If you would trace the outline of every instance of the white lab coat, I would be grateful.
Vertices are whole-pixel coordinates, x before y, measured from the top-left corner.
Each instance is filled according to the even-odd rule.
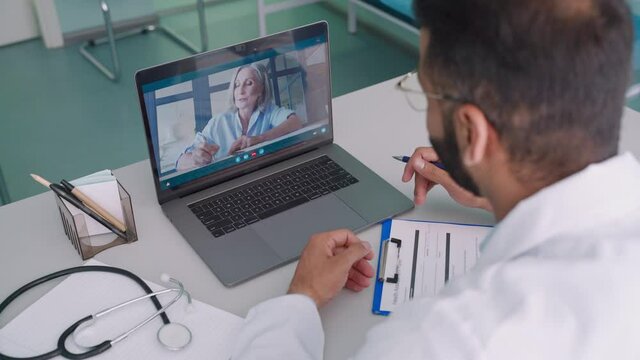
[[[473,271],[447,285],[438,297],[417,299],[395,312],[381,324],[368,331],[366,341],[354,357],[358,359],[611,359],[640,359],[640,164],[631,154],[623,154],[587,168],[540,191],[519,203],[496,227],[483,244],[482,255]],[[318,312],[310,299],[300,295],[288,295],[266,301],[250,310],[235,347],[233,359],[321,359],[323,355],[323,333]]]

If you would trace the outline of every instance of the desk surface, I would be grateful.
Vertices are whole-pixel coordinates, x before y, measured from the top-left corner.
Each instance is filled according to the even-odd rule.
[[[148,161],[142,161],[114,171],[119,180],[132,196],[139,238],[135,243],[110,249],[96,256],[97,260],[112,265],[126,268],[151,281],[158,281],[161,273],[167,273],[180,280],[196,299],[244,317],[251,307],[262,301],[285,293],[297,263],[292,263],[233,288],[225,288],[164,216],[157,202]],[[403,164],[391,159],[392,155],[410,154],[415,147],[428,143],[424,114],[413,111],[406,103],[404,95],[393,88],[396,78],[334,99],[333,105],[335,141],[409,197],[412,197],[412,183],[404,184],[400,180]],[[83,263],[66,237],[59,219],[53,195],[49,192],[0,207],[0,300],[5,299],[14,290],[39,276]],[[386,318],[371,314],[373,286],[357,294],[344,290],[327,306],[320,311],[326,335],[325,358],[330,359],[343,359],[354,353],[364,341],[367,330]],[[491,224],[494,218],[484,211],[462,208],[449,199],[443,189],[436,189],[429,195],[427,204],[400,216],[410,218]],[[640,158],[640,113],[627,109],[624,114],[621,150],[630,150]],[[21,300],[7,309],[0,319],[0,326],[4,325],[30,304],[56,284],[48,284],[29,293]],[[380,229],[379,224],[362,232],[358,235],[378,249]]]

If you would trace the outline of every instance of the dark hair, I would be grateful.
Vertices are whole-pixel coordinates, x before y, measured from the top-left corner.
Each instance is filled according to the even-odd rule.
[[[633,34],[629,9],[624,0],[414,0],[414,9],[420,25],[428,30],[429,38],[428,50],[421,67],[437,90],[459,96],[480,107],[497,131],[508,153],[519,180],[536,179],[558,180],[581,169],[590,163],[603,160],[617,153],[621,117],[629,79]]]

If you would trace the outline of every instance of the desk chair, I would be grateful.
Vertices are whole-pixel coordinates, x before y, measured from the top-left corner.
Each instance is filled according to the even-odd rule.
[[[113,81],[118,81],[121,75],[118,53],[117,54],[116,40],[130,36],[140,34],[145,34],[151,31],[159,30],[170,39],[194,54],[206,51],[208,46],[208,38],[206,26],[204,7],[204,0],[196,0],[196,7],[198,14],[198,20],[201,44],[200,49],[170,28],[162,25],[149,25],[142,28],[114,35],[114,31],[109,8],[106,0],[100,0],[99,4],[103,17],[107,36],[104,38],[89,40],[82,45],[79,50],[82,56],[85,58],[107,77]],[[112,64],[112,69],[110,69],[91,54],[87,49],[108,42],[110,49]]]
[[[359,7],[385,19],[419,36],[419,29],[417,25],[415,17],[411,9],[411,0],[394,0],[390,1],[372,0],[348,0],[348,9],[347,13],[348,19],[348,32],[354,35],[357,31],[357,14],[356,7]]]

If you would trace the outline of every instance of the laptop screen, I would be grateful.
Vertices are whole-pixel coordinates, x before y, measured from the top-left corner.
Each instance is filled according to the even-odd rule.
[[[332,138],[328,46],[326,23],[322,22],[202,54],[137,72],[136,79],[149,145],[150,155],[158,192],[175,190],[203,179],[215,179],[217,175],[239,173],[293,153],[303,147],[325,142]]]

